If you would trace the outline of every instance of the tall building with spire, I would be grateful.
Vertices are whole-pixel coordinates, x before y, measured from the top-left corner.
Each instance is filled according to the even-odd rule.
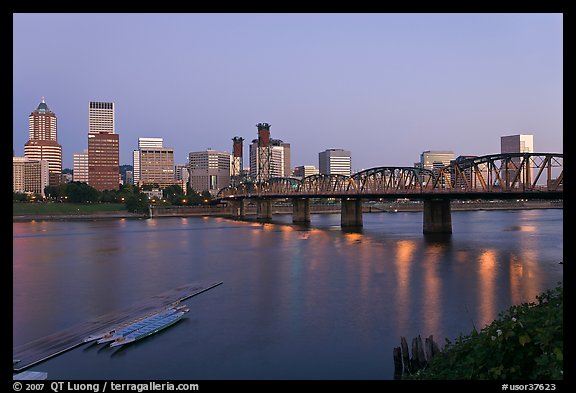
[[[24,146],[24,156],[30,159],[37,160],[45,160],[48,162],[49,177],[49,185],[57,185],[61,183],[62,165],[62,147],[57,141],[57,119],[56,115],[47,105],[43,96],[41,102],[38,106],[29,116],[29,139]]]
[[[110,102],[105,102],[89,101],[88,149],[88,184],[99,191],[110,190],[118,190],[120,183],[119,158],[119,135],[115,133],[115,122],[114,103]]]

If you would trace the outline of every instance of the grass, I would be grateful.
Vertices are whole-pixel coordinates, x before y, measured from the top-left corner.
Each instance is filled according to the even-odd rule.
[[[13,203],[13,215],[32,214],[44,215],[59,214],[85,214],[103,212],[126,211],[125,204],[113,203],[76,204],[72,203],[30,203],[24,202],[22,203]]]

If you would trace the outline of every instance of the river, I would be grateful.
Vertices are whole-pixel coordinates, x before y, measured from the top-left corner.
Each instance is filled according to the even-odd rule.
[[[400,344],[400,337],[433,336],[439,344],[485,326],[511,305],[534,300],[537,295],[563,281],[563,209],[488,211],[452,211],[452,236],[431,237],[422,235],[422,212],[364,214],[364,226],[360,232],[342,231],[339,214],[315,214],[309,227],[291,225],[291,216],[274,216],[273,223],[264,224],[214,217],[13,222],[13,343],[15,347],[109,313],[120,311],[170,289],[190,283],[207,284],[220,281],[224,284],[185,301],[191,310],[182,321],[161,332],[121,349],[85,344],[34,366],[31,370],[46,371],[50,380],[86,379],[91,380],[281,380],[388,380],[393,379],[392,349]]]

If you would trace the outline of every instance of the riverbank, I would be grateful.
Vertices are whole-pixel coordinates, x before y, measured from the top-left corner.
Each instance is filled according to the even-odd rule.
[[[154,206],[148,213],[131,213],[125,210],[106,210],[100,211],[96,210],[90,211],[79,209],[75,212],[60,212],[52,211],[42,212],[42,206],[37,206],[33,213],[13,211],[13,222],[40,221],[102,220],[113,219],[145,219],[150,218],[150,211],[152,218],[170,217],[216,216],[225,217],[232,216],[231,207],[219,206]],[[450,206],[453,211],[489,210],[530,209],[563,209],[563,200],[558,201],[453,201]],[[421,212],[423,208],[423,202],[409,202],[377,203],[366,203],[363,207],[363,213]],[[333,204],[310,204],[310,214],[340,214],[340,203]],[[292,205],[274,205],[272,214],[292,214],[293,209]],[[245,209],[245,215],[256,215],[256,207],[248,204]]]

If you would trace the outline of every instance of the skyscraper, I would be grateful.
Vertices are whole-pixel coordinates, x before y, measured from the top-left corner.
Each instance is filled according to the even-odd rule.
[[[351,165],[351,152],[343,149],[329,149],[319,153],[319,173],[324,174],[338,174],[348,176],[350,176],[352,172]]]
[[[88,181],[89,185],[100,191],[107,190],[118,190],[120,182],[119,163],[119,135],[115,133],[115,122],[114,103],[108,102],[102,102],[90,101],[89,106],[88,149]]]
[[[249,149],[250,161],[250,176],[254,179],[260,179],[260,182],[272,177],[286,177],[290,176],[291,169],[290,156],[290,144],[278,139],[269,139],[268,144],[266,148],[268,153],[258,154],[265,149],[258,145],[258,140],[254,139],[251,144]],[[265,167],[260,163],[260,159],[268,159],[268,173],[260,173],[259,170],[265,170]]]
[[[49,185],[57,185],[61,183],[62,163],[62,147],[57,141],[57,118],[54,112],[50,110],[43,97],[41,102],[36,109],[29,116],[29,138],[24,147],[24,156],[34,160],[45,160],[48,162],[49,174]]]
[[[189,178],[191,189],[200,193],[208,190],[212,195],[216,195],[219,190],[230,185],[230,172],[231,154],[226,152],[216,151],[208,148],[206,151],[193,152],[189,153]]]

